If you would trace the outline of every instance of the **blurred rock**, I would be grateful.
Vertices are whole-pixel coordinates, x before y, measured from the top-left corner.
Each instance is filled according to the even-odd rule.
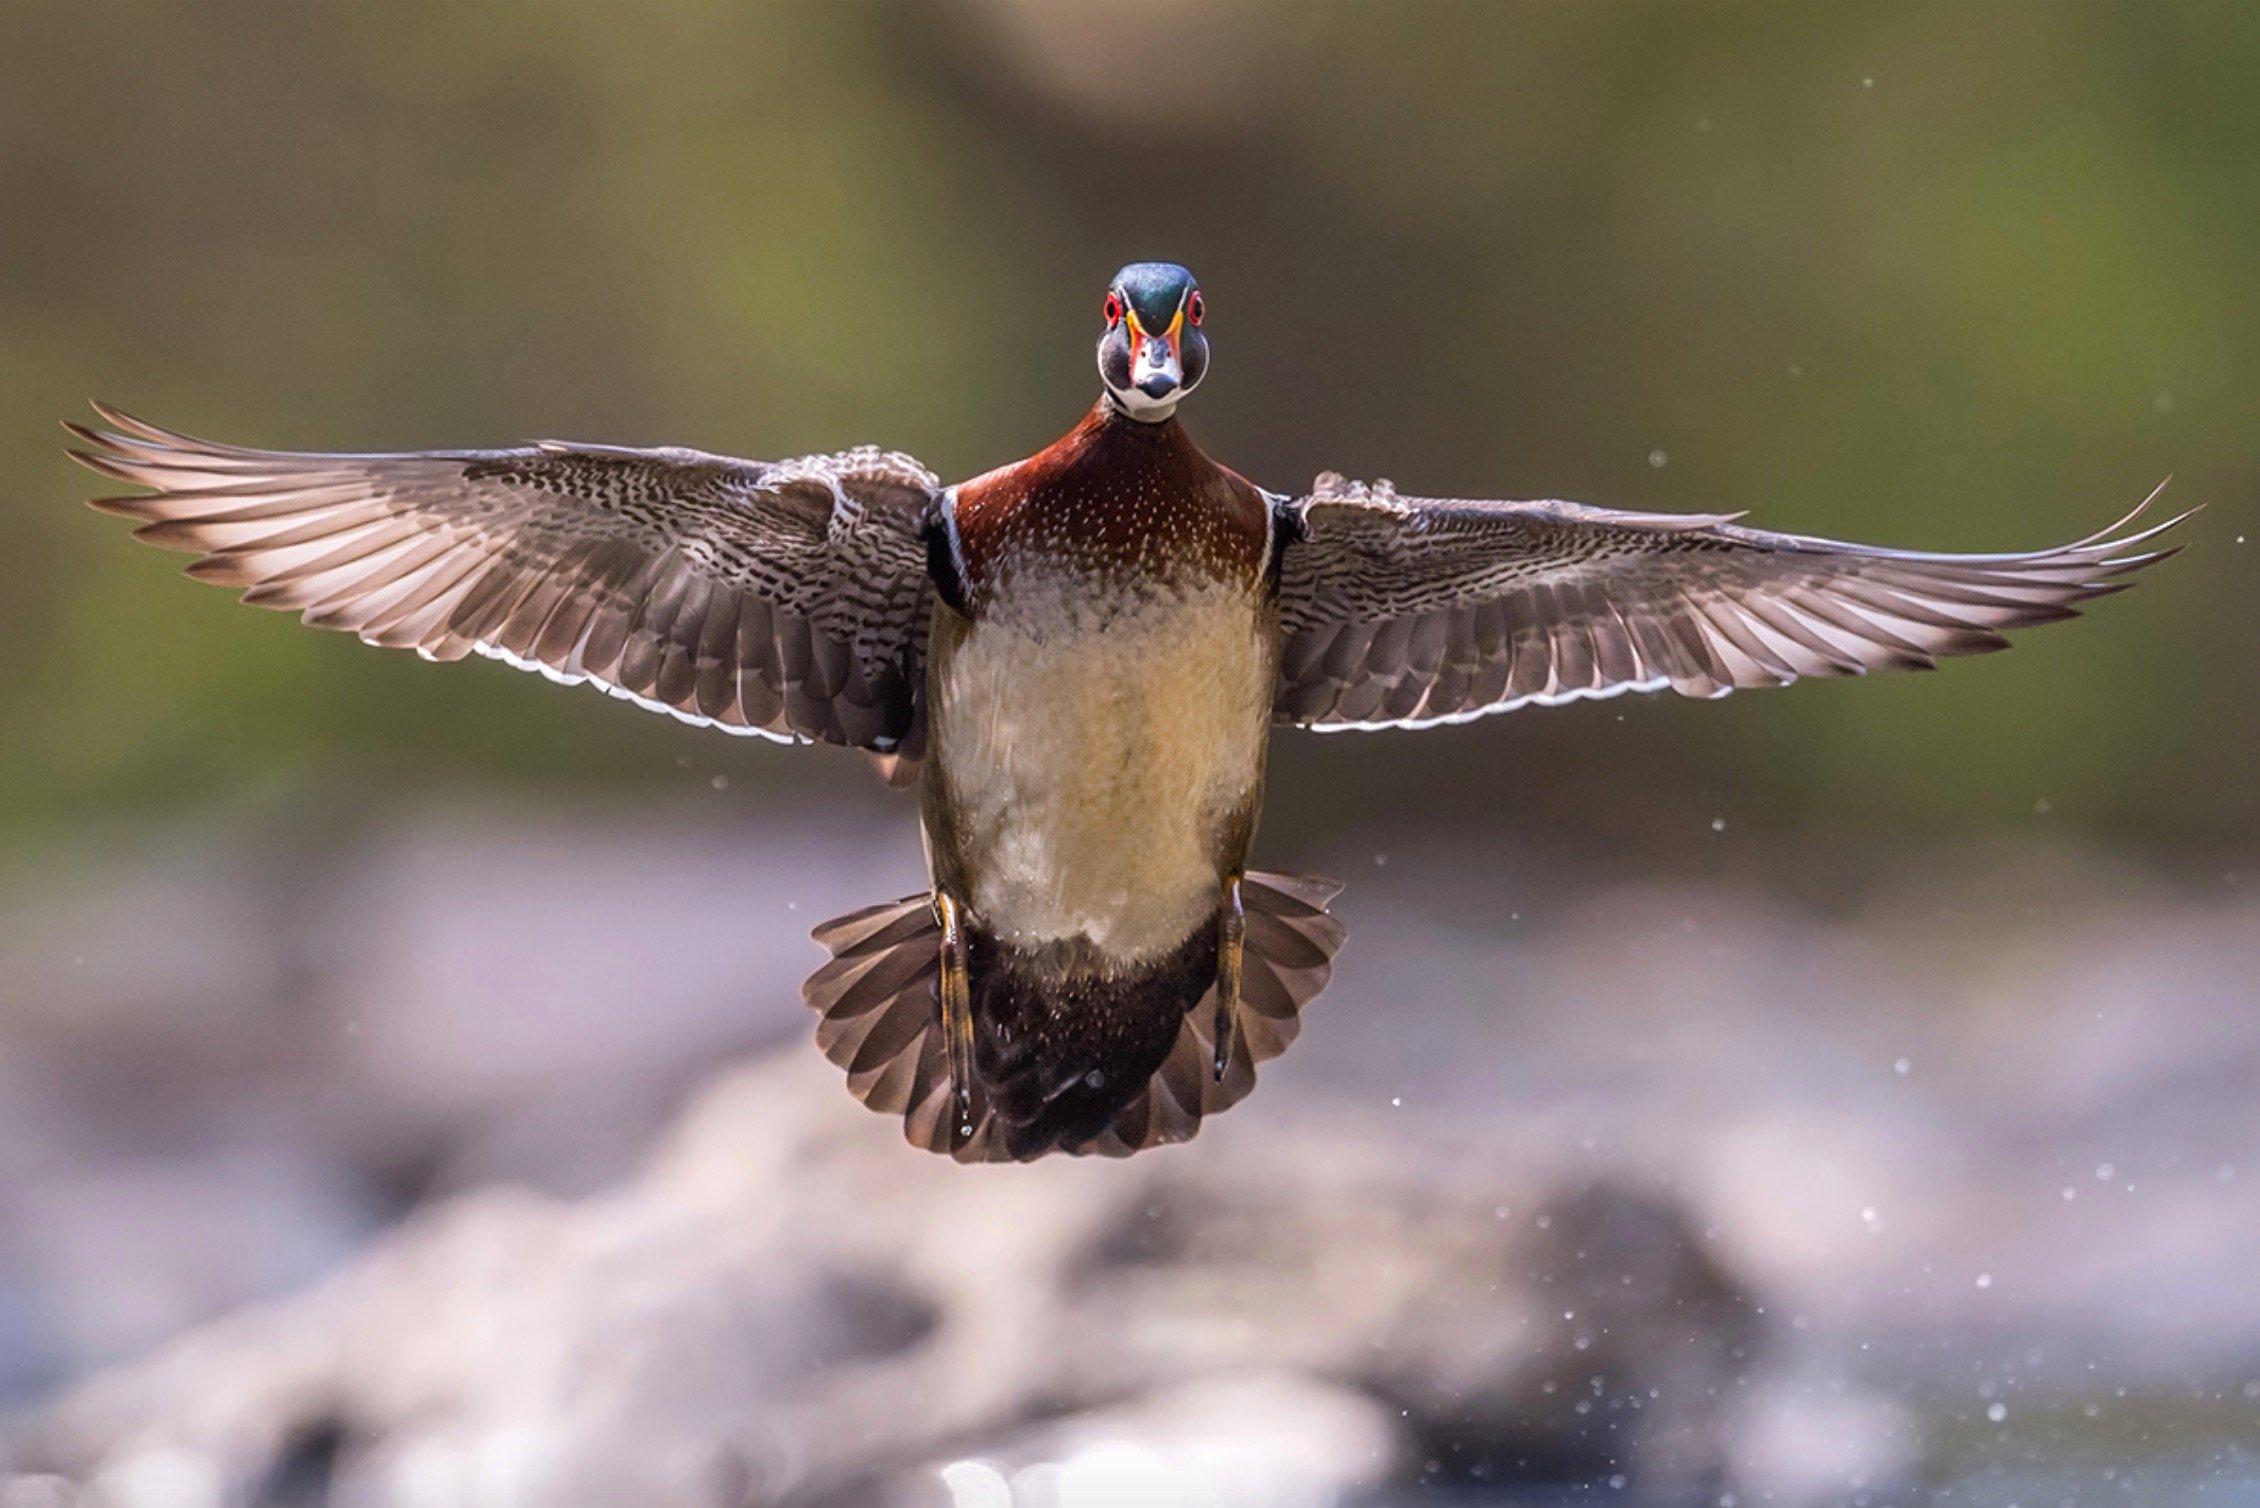
[[[141,833],[130,843],[85,842],[24,869],[0,901],[0,1402],[142,1350],[223,1311],[305,1285],[432,1194],[502,1181],[579,1194],[621,1179],[713,1062],[806,1029],[796,978],[820,956],[805,936],[812,919],[915,884],[916,835],[886,810],[776,817],[767,840],[801,857],[852,844],[861,863],[750,865],[726,822],[656,818],[603,829],[448,812],[400,812],[290,801]]]
[[[1167,1504],[1196,1508],[1323,1508],[1368,1496],[1400,1476],[1409,1444],[1396,1416],[1366,1394],[1289,1373],[1217,1376],[1032,1427],[972,1456],[929,1465],[891,1485],[883,1494],[892,1508],[1086,1508]],[[859,1488],[838,1496],[841,1504],[875,1501]]]
[[[1784,1368],[1737,1401],[1730,1430],[1730,1477],[1752,1502],[1768,1504],[1831,1504],[1913,1501],[1925,1446],[1923,1424],[1911,1411],[1838,1373],[1815,1375]]]
[[[1594,1467],[1674,1490],[1719,1480],[1731,1451],[1716,1404],[1748,1375],[1757,1327],[1750,1300],[1668,1203],[1599,1184],[1553,1196],[1520,1172],[1424,1158],[1402,1139],[1335,1126],[1219,1123],[1192,1146],[1132,1160],[966,1169],[908,1151],[891,1125],[849,1104],[828,1065],[798,1049],[731,1074],[709,1091],[630,1186],[577,1204],[497,1191],[444,1205],[305,1296],[237,1316],[77,1389],[30,1420],[17,1441],[22,1466],[113,1484],[159,1460],[166,1483],[211,1483],[219,1501],[253,1501],[318,1466],[324,1502],[381,1505],[848,1503],[867,1485],[972,1454],[1070,1473],[1128,1451],[1159,1477],[1268,1482],[1283,1506],[1410,1473],[1463,1482]]]

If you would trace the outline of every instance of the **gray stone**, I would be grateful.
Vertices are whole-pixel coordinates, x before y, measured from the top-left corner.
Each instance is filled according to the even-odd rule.
[[[813,1503],[993,1444],[1005,1461],[1065,1468],[1117,1437],[1154,1453],[1178,1421],[1207,1414],[1154,1469],[1176,1471],[1229,1435],[1242,1440],[1216,1467],[1280,1483],[1278,1501],[1397,1470],[1456,1480],[1510,1474],[1533,1461],[1591,1464],[1682,1485],[1714,1480],[1727,1458],[1714,1398],[1746,1367],[1753,1306],[1668,1201],[1600,1184],[1554,1195],[1499,1167],[1434,1160],[1387,1134],[1340,1124],[1213,1126],[1195,1144],[1131,1160],[967,1169],[905,1149],[892,1125],[848,1103],[828,1065],[798,1048],[724,1077],[622,1190],[577,1202],[493,1191],[443,1205],[305,1295],[218,1322],[140,1363],[97,1376],[27,1421],[16,1442],[21,1464],[81,1481],[203,1483],[233,1503],[317,1472],[330,1502],[404,1508]],[[1294,1398],[1320,1399],[1344,1423],[1327,1441],[1282,1422]],[[1230,1429],[1235,1410],[1263,1427]]]

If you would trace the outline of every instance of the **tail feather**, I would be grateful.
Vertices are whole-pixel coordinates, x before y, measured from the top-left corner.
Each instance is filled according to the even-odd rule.
[[[941,929],[930,895],[920,894],[846,914],[816,928],[811,936],[834,956],[803,983],[804,1001],[819,1013],[815,1040],[828,1059],[847,1073],[850,1092],[875,1112],[904,1116],[907,1140],[926,1149],[977,1161],[989,1115],[977,1088],[973,1116],[961,1118],[954,1106],[945,1046],[938,1028]]]
[[[803,996],[819,1016],[815,1039],[827,1058],[847,1073],[851,1092],[874,1111],[901,1116],[910,1143],[966,1162],[1011,1160],[1014,1156],[982,1084],[974,1084],[969,1114],[957,1106],[939,1024],[940,927],[929,895],[920,894],[837,918],[818,927],[812,936],[833,955],[804,984]],[[1104,1132],[1069,1149],[1077,1153],[1125,1157],[1147,1147],[1189,1140],[1205,1118],[1228,1109],[1255,1087],[1257,1065],[1282,1053],[1300,1030],[1300,1012],[1325,986],[1345,929],[1326,909],[1341,886],[1316,877],[1250,872],[1242,882],[1246,943],[1233,1053],[1221,1079],[1214,1072],[1214,987],[1185,1013],[1169,1051],[1144,1088],[1116,1113]]]
[[[1242,881],[1242,900],[1247,919],[1246,944],[1233,1054],[1221,1079],[1214,1072],[1214,990],[1187,1014],[1169,1055],[1142,1096],[1123,1109],[1108,1134],[1077,1150],[1101,1155],[1128,1156],[1149,1146],[1190,1140],[1205,1117],[1223,1113],[1255,1087],[1257,1065],[1283,1053],[1300,1032],[1300,1010],[1324,988],[1345,935],[1343,924],[1325,909],[1342,886],[1325,878],[1249,872]]]

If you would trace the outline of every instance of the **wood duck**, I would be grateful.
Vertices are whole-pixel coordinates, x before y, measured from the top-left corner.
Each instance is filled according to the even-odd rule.
[[[1329,880],[1248,869],[1271,728],[1407,729],[1633,691],[1705,696],[2004,648],[2003,630],[2061,618],[2171,550],[2136,548],[2175,521],[2128,533],[2135,515],[2077,542],[2028,553],[1961,555],[1893,551],[1740,527],[1737,516],[1618,512],[1561,501],[1428,500],[1326,474],[1303,496],[1271,494],[1204,455],[1175,416],[1209,366],[1203,293],[1183,266],[1138,262],[1108,283],[1097,355],[1103,391],[1084,420],[1042,453],[951,487],[908,456],[871,448],[779,461],[550,441],[499,450],[325,455],[244,449],[195,440],[96,405],[110,431],[73,425],[84,466],[150,490],[93,505],[140,521],[139,537],[199,555],[188,572],[320,625],[445,661],[477,653],[724,731],[863,749],[893,781],[920,786],[929,890],[827,922],[814,935],[832,956],[805,985],[821,1045],[865,1105],[902,1118],[912,1143],[968,1161],[1132,1151],[1184,1139],[1251,1089],[1257,1066],[1287,1047],[1343,940]]]

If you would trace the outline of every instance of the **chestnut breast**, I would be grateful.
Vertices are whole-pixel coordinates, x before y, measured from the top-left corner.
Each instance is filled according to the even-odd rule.
[[[1059,574],[1160,582],[1229,581],[1256,587],[1265,584],[1271,535],[1270,505],[1252,484],[1204,455],[1174,419],[1150,426],[1111,414],[1102,407],[1062,439],[1032,458],[965,483],[955,489],[947,535],[963,612],[978,620],[995,604],[1009,603],[1017,580]]]

